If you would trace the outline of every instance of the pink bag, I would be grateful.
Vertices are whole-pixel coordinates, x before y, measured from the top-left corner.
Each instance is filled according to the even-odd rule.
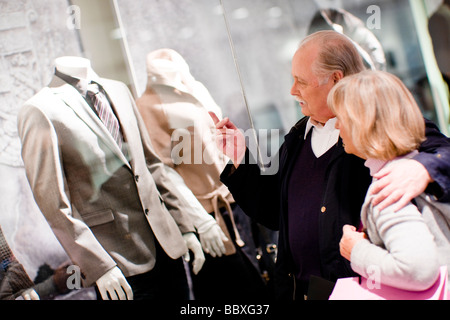
[[[447,266],[442,266],[440,269],[440,275],[435,284],[425,291],[409,291],[396,288],[381,284],[374,288],[372,282],[368,287],[368,282],[366,278],[361,278],[361,283],[358,277],[338,279],[329,300],[449,300],[448,281],[448,275]]]

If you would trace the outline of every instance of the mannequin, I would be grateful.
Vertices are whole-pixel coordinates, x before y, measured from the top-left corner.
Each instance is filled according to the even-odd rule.
[[[204,106],[221,115],[221,110],[215,103],[207,91],[207,89],[190,74],[189,67],[181,56],[168,50],[166,51],[160,50],[162,57],[152,62],[165,72],[156,72],[152,73],[153,77],[162,78],[158,79],[152,78],[153,82],[164,83],[182,92],[188,93],[198,98]],[[214,257],[220,257],[227,252],[224,243],[230,241],[221,229],[215,219],[205,211],[202,205],[190,189],[186,185],[181,174],[176,173],[176,170],[171,170],[169,173],[180,191],[187,197],[195,209],[195,214],[191,218],[199,234],[203,249],[206,253],[210,254]],[[184,121],[192,118],[174,117],[169,116],[170,126],[176,128],[182,128],[190,125]],[[147,126],[151,137],[159,134],[157,126]],[[164,144],[170,145],[169,140],[164,140]],[[171,167],[171,162],[163,161]],[[149,69],[154,64],[148,64]],[[202,180],[200,184],[205,183]],[[191,117],[196,117],[192,114]],[[156,146],[157,150],[160,147]],[[152,141],[157,143],[159,141]],[[159,153],[163,158],[165,157]]]
[[[162,274],[171,268],[185,277],[183,266],[179,262],[182,256],[192,250],[197,273],[204,263],[204,255],[200,243],[194,235],[195,228],[187,216],[193,211],[182,193],[177,191],[163,165],[153,151],[131,95],[124,83],[101,78],[92,70],[90,60],[79,57],[60,57],[55,60],[55,76],[50,84],[25,103],[18,117],[19,134],[22,140],[22,154],[28,179],[37,203],[61,243],[73,262],[81,268],[83,284],[88,286],[95,283],[103,299],[133,299],[135,295],[129,280],[157,269]],[[129,157],[124,155],[85,97],[88,84],[93,80],[99,83],[120,123],[129,152]]]
[[[183,58],[176,51],[169,49],[160,49],[149,53],[147,57],[147,68],[148,76],[147,90],[137,101],[138,108],[147,126],[153,144],[163,162],[175,169],[184,180],[185,184],[176,183],[178,186],[186,185],[204,207],[198,210],[201,211],[212,219],[212,215],[207,214],[224,203],[211,204],[217,198],[221,198],[227,203],[234,202],[228,191],[220,187],[221,183],[218,180],[218,173],[225,164],[227,160],[217,152],[212,141],[206,110],[221,114],[221,110],[216,104],[205,87],[190,74],[189,67]],[[173,146],[178,134],[184,135],[191,140],[190,147],[183,148],[179,153],[184,155],[181,159],[177,159],[177,148],[185,142],[183,137],[182,142]],[[226,227],[222,225],[222,229],[226,237],[224,254],[233,254],[235,250]],[[240,244],[242,242],[233,221],[232,222]],[[215,212],[216,220],[220,220],[220,213]],[[210,255],[217,256],[222,256],[213,251]],[[209,249],[203,248],[209,253]]]
[[[85,58],[69,56],[60,57],[55,59],[55,65],[56,69],[65,74],[73,77],[79,79],[84,79],[88,81],[94,78],[98,78],[94,71],[92,70],[90,60]]]
[[[117,266],[108,271],[95,282],[102,296],[103,300],[108,300],[108,293],[112,300],[133,300],[133,294],[132,290],[121,271]],[[91,67],[90,60],[81,57],[67,56],[55,58],[55,69],[62,73],[81,80],[87,85],[91,80],[98,79],[98,77]]]
[[[169,174],[177,187],[194,209],[191,217],[197,230],[201,230],[203,236],[201,240],[205,250],[215,256],[221,256],[225,251],[222,240],[227,239],[213,218],[201,209],[201,205],[189,189],[185,185],[181,177],[173,170],[167,169]],[[93,80],[98,80],[98,75],[92,70],[90,61],[84,58],[68,56],[55,59],[55,68],[62,73],[85,81],[86,84]],[[114,289],[118,295],[124,297],[122,288],[126,288],[125,292],[128,299],[132,298],[132,291],[119,268],[114,268],[100,278],[97,283],[100,292],[107,292],[114,295]],[[195,263],[195,269],[194,273],[197,274],[200,270],[202,265],[197,260]],[[185,254],[185,260],[189,261],[189,254]],[[102,294],[104,300],[107,296]],[[192,235],[187,235],[188,240]]]
[[[147,72],[148,78],[146,91],[135,102],[148,130],[152,143],[162,161],[176,171],[185,183],[177,183],[178,186],[190,191],[201,205],[198,216],[193,218],[194,225],[200,225],[197,220],[205,216],[214,217],[221,229],[196,228],[206,256],[206,261],[201,273],[192,275],[193,291],[196,299],[203,300],[244,299],[250,296],[256,299],[265,297],[266,288],[256,267],[256,254],[250,229],[250,221],[236,204],[228,189],[220,181],[220,174],[228,159],[218,152],[215,142],[215,127],[207,111],[221,115],[221,109],[215,102],[205,86],[191,75],[188,64],[180,54],[171,49],[161,49],[148,53],[147,58]],[[217,251],[206,245],[203,240],[212,230],[225,235],[220,244],[224,254],[216,254]]]

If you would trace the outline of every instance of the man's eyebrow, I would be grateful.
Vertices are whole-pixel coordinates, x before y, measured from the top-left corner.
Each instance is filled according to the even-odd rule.
[[[306,83],[306,80],[301,77],[302,76],[293,75],[294,79],[299,82],[303,82]]]

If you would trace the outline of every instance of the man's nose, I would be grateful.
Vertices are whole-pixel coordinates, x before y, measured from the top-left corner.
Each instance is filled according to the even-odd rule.
[[[301,96],[301,94],[300,90],[296,87],[295,83],[294,83],[291,88],[290,93],[291,95],[296,96]]]

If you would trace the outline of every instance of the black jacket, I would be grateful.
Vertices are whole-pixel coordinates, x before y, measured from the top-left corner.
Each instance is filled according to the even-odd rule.
[[[228,187],[236,201],[246,214],[265,226],[274,230],[279,230],[279,236],[275,283],[276,293],[276,298],[282,300],[295,298],[295,287],[294,268],[288,241],[287,200],[287,190],[290,174],[298,152],[304,144],[304,135],[308,118],[304,116],[291,130],[285,137],[285,141],[277,154],[279,167],[275,174],[267,175],[262,172],[247,149],[245,161],[235,170],[233,164],[228,164],[222,173],[221,180]],[[325,186],[319,214],[319,246],[321,261],[321,270],[323,278],[334,281],[338,278],[356,275],[352,270],[348,261],[339,254],[339,244],[342,234],[342,228],[346,223],[358,227],[360,222],[360,210],[368,188],[372,180],[363,160],[353,155],[345,153],[340,137],[327,168]],[[427,136],[430,140],[424,149],[433,154],[442,149],[447,160],[449,153],[444,153],[450,149],[450,140],[441,134],[435,125],[427,121]],[[447,177],[450,173],[449,161],[439,161],[440,170],[434,168],[433,172],[444,172]],[[449,184],[439,187],[442,194],[448,195]],[[430,166],[437,161],[428,160],[426,167]],[[439,181],[449,181],[448,177]]]

